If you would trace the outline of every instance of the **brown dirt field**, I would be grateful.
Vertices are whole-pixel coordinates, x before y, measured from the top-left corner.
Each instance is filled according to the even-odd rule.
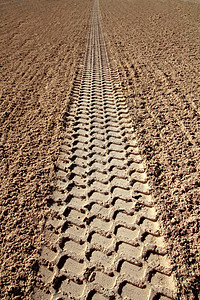
[[[55,174],[55,166],[65,127],[64,116],[68,109],[71,88],[78,69],[84,56],[88,29],[88,22],[93,1],[70,0],[12,1],[0,0],[0,62],[1,70],[0,115],[1,133],[0,150],[1,206],[0,217],[1,231],[0,242],[1,246],[0,259],[1,266],[0,299],[30,299],[33,288],[37,281],[38,260],[41,247],[45,242],[43,236],[45,221],[49,213],[46,203],[52,191]],[[200,213],[199,202],[200,186],[199,173],[200,167],[199,100],[200,88],[199,84],[200,58],[200,3],[170,0],[99,0],[107,45],[113,66],[118,69],[121,80],[121,86],[130,108],[134,126],[146,164],[149,178],[162,225],[162,230],[169,248],[179,284],[180,299],[198,299],[200,292],[200,235],[199,231]]]
[[[65,0],[22,1],[0,1],[0,11],[1,15],[0,28],[1,35],[0,40],[1,82],[0,108],[1,140],[0,145],[1,211],[0,215],[1,229],[1,253],[0,258],[1,270],[0,299],[28,299],[35,283],[35,273],[37,269],[37,260],[42,241],[41,234],[47,213],[46,204],[46,199],[51,191],[51,183],[54,176],[54,166],[62,136],[62,131],[64,127],[62,123],[63,115],[66,111],[69,100],[69,94],[78,66],[84,55],[89,16],[93,2],[77,0],[73,1]]]
[[[200,185],[199,173],[200,167],[200,156],[199,152],[200,136],[199,100],[200,90],[199,80],[200,68],[200,5],[196,3],[172,1],[142,0],[101,0],[101,11],[106,39],[113,65],[117,68],[121,79],[121,85],[130,108],[134,127],[138,135],[141,149],[146,162],[149,178],[162,225],[162,230],[169,248],[179,284],[180,292],[180,299],[198,299],[200,290],[200,235],[199,231],[200,213],[199,203]]]

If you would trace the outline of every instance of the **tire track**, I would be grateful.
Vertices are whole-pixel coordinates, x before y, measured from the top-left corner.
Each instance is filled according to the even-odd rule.
[[[125,101],[117,86],[113,81],[115,78],[111,72],[106,50],[99,14],[98,0],[96,0],[92,12],[88,42],[84,65],[74,84],[72,95],[76,101],[72,104],[71,111],[67,121],[66,137],[61,148],[57,174],[58,178],[55,191],[50,202],[52,218],[48,220],[46,228],[46,235],[51,238],[51,247],[43,249],[41,256],[42,260],[39,273],[44,284],[44,298],[61,299],[176,299],[176,287],[163,239],[160,233],[153,201],[151,197],[146,175]],[[42,298],[42,293],[38,290],[35,294],[35,299]]]

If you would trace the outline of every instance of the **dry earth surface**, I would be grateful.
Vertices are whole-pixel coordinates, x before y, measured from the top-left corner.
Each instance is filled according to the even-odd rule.
[[[88,22],[92,5],[92,1],[71,0],[27,1],[0,1],[0,12],[1,16],[0,27],[1,94],[0,111],[1,135],[0,154],[1,194],[1,215],[0,219],[1,225],[1,254],[0,258],[1,272],[0,299],[29,299],[35,280],[38,254],[42,241],[41,234],[47,213],[46,204],[46,198],[51,192],[51,183],[54,176],[54,164],[56,160],[64,126],[62,122],[69,100],[68,96],[80,61],[84,55]]]
[[[70,91],[79,66],[84,56],[89,19],[93,1],[70,0],[2,1],[0,3],[1,19],[0,23],[1,93],[0,111],[1,135],[0,153],[1,191],[1,267],[0,298],[5,299],[29,299],[37,279],[38,259],[41,246],[44,242],[42,234],[48,212],[46,201],[52,190],[52,183],[55,176],[55,164],[65,128],[64,115],[68,108]],[[200,275],[199,265],[200,261],[199,206],[199,145],[200,141],[199,128],[199,113],[200,25],[200,4],[191,2],[144,0],[100,0],[100,7],[107,44],[113,66],[117,68],[121,79],[121,85],[129,105],[134,125],[146,163],[150,181],[162,225],[162,230],[167,242],[179,283],[180,291],[180,298],[198,299]]]
[[[167,241],[179,283],[180,291],[180,297],[194,299],[198,299],[200,290],[200,235],[199,231],[200,211],[199,205],[200,187],[199,173],[200,169],[200,155],[199,151],[200,139],[199,99],[200,91],[199,79],[200,71],[200,3],[171,1],[143,0],[101,0],[101,10],[106,38],[112,61],[118,70],[121,80],[121,85],[130,108],[134,126],[137,133],[143,155],[146,160],[148,174],[159,213],[163,232]]]

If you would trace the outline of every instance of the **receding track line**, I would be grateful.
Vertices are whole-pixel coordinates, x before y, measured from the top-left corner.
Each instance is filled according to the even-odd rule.
[[[101,25],[98,0],[95,0],[91,18],[89,35],[84,65],[74,84],[73,91],[74,102],[67,120],[68,127],[66,131],[66,137],[61,148],[58,164],[57,182],[50,206],[52,217],[47,223],[46,233],[51,240],[51,247],[42,249],[41,258],[42,262],[38,273],[44,284],[44,290],[35,292],[34,299],[163,299],[176,299],[176,287],[163,239],[160,233],[153,201],[151,197],[144,166],[139,151],[126,104],[124,99],[120,92],[115,89],[116,82],[110,67]]]

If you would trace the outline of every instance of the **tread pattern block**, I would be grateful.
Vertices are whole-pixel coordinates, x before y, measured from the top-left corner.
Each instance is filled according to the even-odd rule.
[[[45,284],[46,298],[57,299],[176,299],[176,287],[169,261],[167,257],[163,239],[160,235],[154,203],[151,197],[146,175],[125,101],[120,93],[116,91],[114,84],[115,80],[111,73],[99,16],[98,0],[94,3],[91,19],[88,42],[84,66],[73,87],[73,97],[77,100],[72,105],[68,121],[69,126],[66,132],[66,137],[61,149],[57,173],[58,177],[56,189],[53,195],[51,204],[52,218],[48,220],[47,232],[52,238],[52,249],[45,248],[41,254],[43,263],[40,269],[40,275]]]

